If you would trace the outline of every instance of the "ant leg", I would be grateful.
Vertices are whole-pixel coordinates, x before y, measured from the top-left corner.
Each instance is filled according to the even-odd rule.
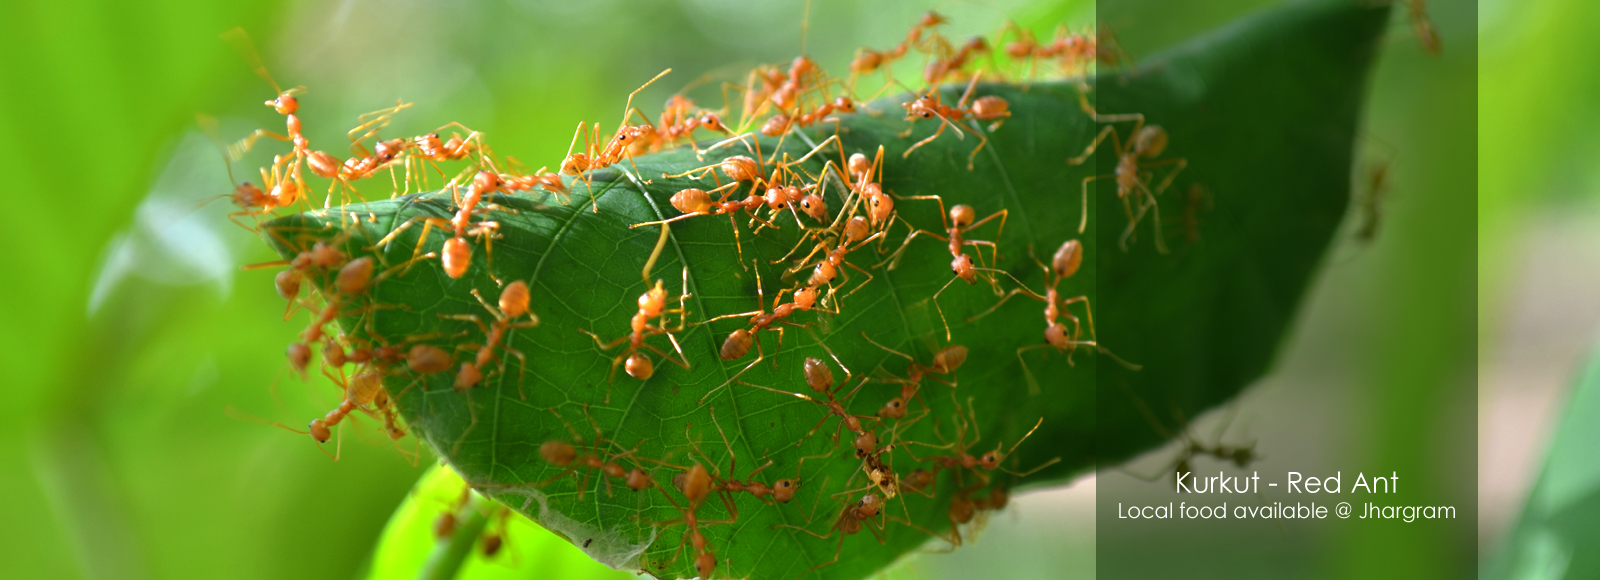
[[[938,304],[938,296],[949,287],[959,277],[951,277],[949,281],[937,291],[931,299],[939,315],[942,324],[946,331],[946,342],[952,341],[952,335],[945,316],[942,311],[942,307]]]
[[[972,150],[969,156],[969,161],[967,169],[970,171],[974,170],[975,157],[988,143],[988,139],[981,133],[974,131],[974,135],[980,139],[980,144]],[[995,125],[991,126],[990,131],[992,131],[998,127],[998,122]]]
[[[1089,185],[1092,181],[1104,178],[1111,178],[1116,177],[1113,175],[1095,175],[1084,179],[1082,183],[1082,211],[1078,233],[1081,234],[1085,232],[1088,220],[1089,202],[1090,191],[1089,190]]]
[[[1045,299],[1026,287],[1019,287],[1008,292],[996,303],[988,309],[978,314],[968,318],[969,323],[973,322],[992,313],[1001,307],[1007,301],[1012,297],[1018,294],[1024,294],[1032,298],[1043,301]]]
[[[707,392],[697,403],[697,405],[704,405],[707,400],[714,394],[730,385],[741,376],[759,363],[764,360],[765,356],[758,336],[751,337],[755,342],[758,353],[758,357],[721,385]]]
[[[1121,152],[1120,142],[1115,131],[1115,127],[1107,126],[1102,129],[1094,140],[1086,148],[1083,153],[1078,156],[1068,159],[1069,165],[1081,165],[1091,155],[1097,150],[1107,136],[1112,138],[1114,151]]]

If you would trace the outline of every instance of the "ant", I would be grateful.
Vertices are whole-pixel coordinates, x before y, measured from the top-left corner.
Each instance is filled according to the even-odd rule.
[[[916,143],[902,154],[907,159],[912,152],[939,137],[947,126],[955,130],[959,138],[964,138],[960,129],[953,122],[969,118],[981,121],[995,120],[987,129],[988,133],[997,130],[1010,115],[1008,100],[994,95],[980,97],[968,107],[967,102],[982,75],[980,70],[970,81],[967,88],[955,106],[942,105],[937,87],[929,87],[926,93],[914,100],[901,104],[908,111],[905,120],[913,122],[900,136],[909,136],[917,119],[931,119],[938,117],[942,122],[934,134]],[[969,155],[968,170],[973,170],[976,154],[986,146],[989,141],[982,133],[973,132],[980,140],[980,144]]]
[[[476,315],[470,314],[440,315],[441,318],[474,322],[487,336],[483,345],[463,344],[457,346],[457,350],[477,348],[475,358],[471,361],[464,361],[461,365],[454,383],[456,391],[464,391],[477,385],[483,378],[483,368],[493,362],[497,346],[521,360],[524,368],[527,362],[524,354],[510,346],[504,335],[511,330],[539,326],[539,317],[529,310],[530,292],[525,282],[518,280],[506,286],[498,298],[499,309],[485,301],[475,287],[471,292],[478,301],[494,318],[487,325]],[[525,400],[520,380],[518,386],[519,396]],[[517,321],[526,314],[527,320]],[[502,358],[502,372],[505,363]]]
[[[985,38],[981,36],[973,36],[956,51],[947,57],[937,57],[931,60],[924,69],[924,80],[927,85],[934,85],[943,83],[947,77],[954,76],[958,78],[964,73],[964,69],[973,56],[980,53],[989,56],[992,64],[993,58],[993,51]]]
[[[741,265],[743,264],[742,253],[742,244],[739,239],[739,229],[733,214],[742,210],[753,220],[778,230],[777,226],[756,215],[756,211],[766,204],[766,199],[754,193],[754,187],[751,195],[745,199],[729,201],[732,190],[725,193],[716,201],[710,200],[710,195],[728,188],[737,189],[739,183],[736,181],[708,191],[697,188],[686,188],[673,194],[669,201],[673,207],[684,213],[677,216],[661,220],[632,224],[630,228],[654,225],[665,227],[670,223],[699,216],[724,215],[728,216],[735,235],[736,247]]]
[[[835,555],[832,559],[812,567],[806,573],[813,572],[821,568],[837,563],[841,553],[845,536],[858,534],[865,526],[881,544],[885,543],[883,524],[872,519],[883,513],[883,505],[887,501],[870,492],[863,495],[860,500],[846,504],[832,526],[826,534],[819,534],[804,527],[790,524],[775,524],[772,529],[785,528],[792,528],[825,540],[838,532],[839,539]]]
[[[257,138],[266,137],[291,143],[296,156],[296,164],[307,149],[307,142],[301,131],[301,122],[298,116],[298,98],[294,96],[305,91],[304,87],[297,87],[284,91],[271,76],[248,35],[241,27],[234,27],[220,36],[236,50],[257,75],[268,83],[277,94],[275,98],[263,103],[285,117],[286,127],[286,134],[281,135],[263,129],[259,129],[230,148],[236,159],[251,147]]]
[[[284,158],[280,155],[275,157],[271,173],[264,167],[260,169],[263,186],[259,187],[247,181],[238,181],[232,171],[233,158],[222,143],[218,133],[216,119],[208,116],[196,114],[197,123],[218,148],[222,156],[229,179],[233,186],[233,192],[216,197],[227,197],[240,211],[231,213],[227,216],[230,221],[254,233],[258,232],[259,218],[255,227],[249,226],[237,220],[242,216],[256,217],[272,213],[278,208],[292,205],[302,198],[299,184],[283,175]],[[203,203],[208,203],[215,198],[209,198]]]
[[[882,382],[901,383],[900,395],[889,400],[877,413],[880,418],[891,419],[900,419],[905,417],[911,400],[917,397],[923,377],[927,377],[954,388],[958,385],[954,377],[946,381],[942,376],[951,375],[966,361],[968,349],[960,345],[950,345],[935,353],[932,365],[925,365],[918,362],[911,356],[895,350],[873,340],[863,331],[862,336],[870,343],[890,353],[908,359],[906,378],[883,379]],[[923,408],[927,408],[925,400]]]
[[[332,436],[332,428],[336,427],[342,420],[352,412],[374,404],[382,391],[382,376],[376,369],[368,368],[356,372],[348,383],[343,385],[344,396],[339,406],[325,415],[310,422],[309,427],[310,435],[319,443],[326,443]]]
[[[613,359],[607,383],[612,379],[618,366],[623,365],[628,375],[641,381],[650,379],[654,370],[653,361],[639,349],[644,348],[685,369],[691,366],[672,333],[685,330],[687,312],[683,304],[690,295],[686,293],[678,295],[679,309],[667,310],[666,305],[669,300],[662,280],[657,280],[655,286],[640,296],[637,301],[639,308],[630,321],[631,333],[606,343],[595,333],[579,328],[578,332],[591,336],[602,351],[608,351],[626,342],[628,347]],[[677,353],[677,359],[644,341],[647,337],[665,333]],[[676,312],[680,315],[680,324],[674,328],[668,328],[665,323],[665,315]],[[683,288],[687,289],[687,268],[683,268]],[[662,323],[651,327],[650,320],[662,317]],[[604,403],[609,404],[610,386]]]
[[[607,441],[602,437],[600,428],[584,405],[584,412],[595,431],[596,439],[591,451],[584,451],[570,443],[560,440],[549,440],[540,445],[539,454],[546,462],[563,469],[557,475],[532,485],[540,488],[574,473],[580,468],[587,468],[582,481],[576,486],[580,501],[588,488],[588,478],[591,473],[598,472],[606,485],[608,497],[613,494],[610,479],[622,479],[631,490],[640,491],[655,484],[652,479],[641,469],[628,470],[616,461],[633,455],[638,448],[604,458],[600,448],[601,443]],[[579,446],[583,446],[583,438],[570,423],[553,408],[547,410],[565,425]]]
[[[710,474],[713,481],[712,490],[726,494],[747,493],[766,504],[779,503],[787,503],[792,500],[800,485],[800,469],[798,465],[795,477],[777,480],[770,485],[753,479],[758,475],[775,464],[770,460],[751,472],[741,481],[735,477],[737,457],[717,419],[713,407],[710,411],[712,421],[724,443],[729,455],[729,475],[724,480],[715,473]],[[693,448],[708,463],[715,464],[700,448],[697,442],[688,436],[689,426],[686,424],[685,435]],[[680,474],[674,478],[675,486],[682,488],[687,474]],[[738,518],[734,503],[729,502],[730,514],[732,518]],[[801,465],[806,458],[802,458]]]
[[[869,271],[845,260],[848,254],[883,236],[883,232],[870,233],[871,227],[867,219],[861,216],[852,216],[845,223],[839,235],[834,240],[834,246],[830,247],[828,240],[819,238],[812,251],[802,258],[797,265],[788,271],[793,272],[804,268],[811,258],[819,252],[823,252],[823,256],[819,259],[807,281],[807,286],[814,289],[826,284],[831,285],[833,281],[840,273],[844,273],[846,278],[840,285],[848,284],[848,274],[843,268],[848,265],[868,278],[842,297],[850,295],[872,281],[874,277]],[[834,292],[830,291],[828,298],[832,299]]]
[[[1106,354],[1129,369],[1137,371],[1142,367],[1121,360],[1097,342],[1093,319],[1088,297],[1084,295],[1063,299],[1058,291],[1062,281],[1075,275],[1081,265],[1083,253],[1082,244],[1074,239],[1068,239],[1062,244],[1052,257],[1051,265],[1047,266],[1034,257],[1030,246],[1029,255],[1046,274],[1046,290],[1042,295],[1028,288],[1018,280],[1019,287],[1007,292],[996,304],[985,311],[969,318],[969,323],[992,313],[1012,297],[1020,294],[1046,303],[1044,314],[1046,325],[1044,333],[1045,342],[1019,348],[1016,353],[1027,377],[1031,395],[1039,392],[1038,385],[1022,356],[1025,352],[1041,348],[1050,348],[1067,353],[1069,364],[1073,364],[1072,355],[1079,346],[1094,348]],[[1083,303],[1089,327],[1089,340],[1082,340],[1082,326],[1078,317],[1071,312],[1069,306],[1074,303]],[[1059,320],[1063,316],[1072,324],[1071,333]]]
[[[1162,425],[1142,399],[1130,392],[1131,399],[1149,423],[1163,439],[1179,439],[1179,454],[1167,467],[1177,480],[1192,473],[1191,469],[1194,458],[1206,455],[1226,463],[1232,463],[1240,469],[1246,468],[1261,457],[1255,451],[1256,445],[1254,441],[1247,445],[1226,446],[1221,441],[1237,413],[1238,407],[1230,407],[1214,434],[1217,443],[1208,445],[1198,440],[1191,432],[1191,426],[1180,410],[1173,409],[1174,419],[1181,425],[1179,433],[1174,434]],[[1165,471],[1148,477],[1129,472],[1134,477],[1147,481],[1154,481],[1161,478]]]
[[[632,162],[631,146],[633,142],[647,134],[647,126],[630,126],[626,124],[632,111],[631,100],[638,93],[663,76],[671,72],[669,67],[630,93],[624,108],[623,118],[616,133],[603,147],[599,146],[599,125],[595,123],[592,135],[585,135],[585,151],[578,153],[571,153],[579,134],[583,133],[584,123],[580,122],[569,147],[568,153],[560,167],[560,173],[575,176],[583,175],[587,172],[608,167],[617,163],[626,157]],[[598,212],[597,200],[591,195],[594,212]],[[590,177],[584,176],[586,185],[590,185]]]
[[[786,321],[797,310],[806,311],[815,310],[837,314],[837,312],[816,306],[817,290],[812,287],[780,290],[773,303],[773,309],[770,314],[763,309],[765,303],[759,269],[756,270],[759,310],[718,316],[698,323],[705,324],[728,318],[749,317],[750,329],[737,329],[727,337],[719,349],[719,356],[724,360],[736,360],[745,356],[753,344],[758,349],[758,357],[721,385],[706,393],[698,404],[703,404],[713,394],[731,384],[746,372],[766,358],[760,342],[755,334],[779,323],[810,329],[810,326]],[[793,292],[793,301],[779,304],[785,292]],[[783,327],[769,328],[779,333],[779,349],[781,350]]]
[[[1114,126],[1107,126],[1102,130],[1081,155],[1068,160],[1071,165],[1081,165],[1109,135],[1118,161],[1113,174],[1087,177],[1082,182],[1082,214],[1079,230],[1080,235],[1086,230],[1088,215],[1089,184],[1097,179],[1114,178],[1117,186],[1117,196],[1122,202],[1130,223],[1120,238],[1119,245],[1126,252],[1129,239],[1146,210],[1150,210],[1156,225],[1155,245],[1159,252],[1165,254],[1167,250],[1160,231],[1160,218],[1155,196],[1166,190],[1189,162],[1183,158],[1154,159],[1163,153],[1168,143],[1168,133],[1158,125],[1146,125],[1144,115],[1139,113],[1107,115],[1095,113],[1084,95],[1080,92],[1080,104],[1098,123],[1135,122],[1130,139],[1125,143],[1120,140]],[[1156,188],[1152,189],[1147,185],[1154,175],[1147,169],[1169,165],[1174,166]],[[1130,197],[1136,190],[1142,194],[1143,199],[1136,214],[1130,203]]]
[[[810,112],[793,117],[781,112],[775,114],[766,121],[760,130],[761,133],[770,137],[777,137],[785,134],[796,128],[808,127],[820,121],[825,117],[835,112],[848,113],[855,113],[857,109],[853,100],[845,96],[840,96],[831,102],[826,102],[818,106]]]
[[[836,450],[841,430],[847,429],[856,434],[853,444],[857,458],[864,459],[878,455],[882,451],[878,446],[878,440],[873,431],[863,426],[862,419],[870,419],[874,417],[853,415],[847,411],[846,405],[867,381],[863,381],[842,397],[834,397],[836,393],[851,381],[853,375],[833,353],[823,345],[828,353],[846,374],[844,380],[834,385],[832,370],[823,360],[812,357],[804,358],[803,367],[805,381],[810,388],[824,397],[825,403],[802,393],[794,393],[741,381],[741,384],[796,397],[822,406],[827,412],[816,425],[796,442],[797,448],[823,427],[830,417],[838,417],[840,421],[832,438]],[[890,471],[887,477],[892,481],[893,475]]]
[[[946,330],[946,341],[952,340],[950,330],[937,298],[958,279],[974,286],[979,272],[1002,272],[984,265],[980,248],[986,246],[991,249],[991,262],[998,263],[998,246],[992,241],[966,239],[966,235],[997,217],[1001,218],[995,238],[1001,238],[1009,210],[1002,209],[980,220],[975,220],[976,212],[971,206],[960,204],[950,207],[947,218],[942,199],[936,195],[910,197],[905,199],[921,200],[932,199],[939,204],[941,217],[946,235],[941,235],[931,231],[918,229],[911,232],[889,259],[879,265],[887,264],[887,270],[894,270],[909,244],[920,234],[947,242],[947,247],[953,259],[950,265],[951,270],[955,275],[931,298]],[[973,246],[978,248],[979,265],[974,265],[971,258],[964,253],[964,246]],[[986,278],[997,294],[1001,293],[997,282],[992,274]]]
[[[487,252],[492,252],[492,232],[498,229],[498,223],[493,221],[482,221],[472,227],[471,217],[486,195],[499,191],[504,184],[497,173],[480,170],[474,177],[464,198],[456,198],[458,209],[450,220],[424,216],[413,217],[389,232],[377,245],[384,246],[412,224],[419,221],[424,225],[413,254],[419,254],[431,228],[437,228],[453,231],[454,236],[445,241],[440,254],[443,270],[451,279],[458,279],[466,274],[471,262],[471,249],[466,239],[468,235],[484,237]],[[453,180],[450,186],[454,193],[458,189]]]
[[[657,524],[661,527],[667,527],[681,523],[685,524],[686,529],[673,560],[681,557],[684,546],[689,544],[695,552],[694,566],[700,578],[710,578],[716,567],[716,558],[709,548],[708,543],[700,529],[701,524],[709,525],[733,523],[737,520],[736,510],[727,494],[719,495],[731,515],[727,520],[700,522],[696,513],[716,488],[712,474],[697,462],[685,472],[674,478],[675,485],[687,500],[687,507],[681,506],[663,490],[662,495],[683,514],[682,518]]]
[[[956,441],[938,446],[916,441],[907,441],[907,452],[916,462],[932,462],[935,476],[939,470],[957,471],[957,478],[959,482],[959,469],[973,472],[985,485],[990,481],[987,473],[998,470],[1019,478],[1026,477],[1060,461],[1059,456],[1025,472],[1015,472],[1003,466],[1005,460],[1042,425],[1043,417],[1039,419],[1033,427],[1008,450],[1002,451],[1004,443],[998,443],[994,449],[974,457],[969,450],[981,437],[972,403],[973,399],[969,397],[967,402],[968,416],[963,416],[958,409],[962,406],[957,401],[956,428]],[[951,453],[917,457],[910,449],[909,445],[917,445],[937,449],[949,450]],[[974,438],[970,441],[965,440],[968,429],[972,431]]]
[[[888,87],[893,83],[891,65],[905,55],[910,48],[917,47],[920,51],[925,44],[922,37],[924,32],[933,30],[938,26],[948,22],[946,18],[931,10],[920,16],[918,23],[909,30],[904,40],[889,50],[879,51],[863,47],[858,49],[849,66],[851,74],[848,84],[852,94],[859,76],[872,74],[880,69],[884,71],[886,82],[884,86]],[[930,41],[938,40],[938,35],[936,31]]]

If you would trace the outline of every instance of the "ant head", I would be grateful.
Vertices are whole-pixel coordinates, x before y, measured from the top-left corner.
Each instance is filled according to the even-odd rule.
[[[1021,59],[1026,57],[1033,52],[1036,43],[1031,38],[1026,40],[1013,41],[1006,44],[1005,51],[1008,56],[1013,59]]]
[[[457,391],[464,391],[477,385],[482,379],[482,373],[472,361],[462,362],[453,385]]]
[[[670,202],[673,207],[684,213],[701,213],[707,211],[710,206],[709,194],[703,190],[695,188],[689,188],[678,191],[670,198]]]
[[[834,104],[834,108],[840,112],[851,113],[856,113],[856,107],[854,101],[848,97],[840,96],[835,99]]]
[[[346,361],[345,351],[339,342],[334,340],[329,340],[324,346],[322,352],[324,363],[335,368],[343,366]]]
[[[906,416],[906,405],[903,399],[897,397],[891,399],[879,410],[878,415],[883,418],[895,419],[899,419]]]
[[[517,318],[527,313],[530,299],[530,292],[525,282],[518,280],[506,286],[499,297],[498,305],[504,316],[509,319]]]
[[[371,257],[362,257],[346,263],[338,272],[335,285],[340,295],[348,297],[358,295],[365,291],[371,281],[374,266],[374,262]]]
[[[814,307],[817,296],[817,291],[815,287],[807,287],[794,291],[794,303],[795,307],[803,310],[809,310]]]
[[[392,160],[408,146],[406,140],[402,138],[397,138],[392,140],[379,142],[376,146],[375,156],[382,162],[387,162]]]
[[[769,208],[776,210],[782,207],[787,200],[786,192],[782,186],[776,186],[768,189],[764,197],[765,201]]]
[[[869,211],[869,215],[874,223],[888,220],[894,209],[894,203],[893,198],[883,194],[878,184],[874,183],[865,188],[870,206]]]
[[[321,268],[331,268],[343,265],[347,259],[344,253],[335,246],[324,241],[318,241],[313,246],[310,252],[310,261],[311,265]]]
[[[924,468],[918,468],[909,473],[902,481],[906,488],[916,491],[920,491],[933,483],[935,478],[935,473]]]
[[[949,216],[952,228],[962,228],[971,224],[975,219],[975,210],[970,206],[963,204],[959,204],[952,207],[949,211]]]
[[[934,357],[933,370],[941,374],[946,374],[953,372],[963,364],[968,354],[968,349],[960,345],[952,345],[940,350]]]
[[[1074,239],[1069,239],[1056,251],[1052,259],[1052,268],[1057,278],[1065,278],[1073,276],[1081,264],[1083,252],[1081,243]]]
[[[1053,322],[1045,330],[1044,335],[1047,343],[1058,348],[1069,348],[1067,331],[1065,325],[1058,322]]]
[[[641,380],[648,380],[653,374],[653,364],[650,358],[642,353],[636,352],[628,357],[625,363],[625,370],[629,376]]]
[[[483,537],[482,551],[485,558],[493,558],[498,552],[503,544],[503,536],[499,534],[488,534]]]
[[[309,361],[312,354],[311,349],[306,345],[302,343],[292,343],[286,350],[286,355],[292,367],[298,372],[303,373]]]
[[[965,45],[970,50],[976,52],[989,52],[991,48],[984,36],[972,36]]]
[[[792,499],[799,486],[799,479],[782,479],[775,482],[772,489],[774,500],[780,503],[787,503]]]
[[[823,360],[813,357],[807,357],[803,362],[804,375],[806,383],[814,390],[820,392],[826,392],[833,383],[833,375],[830,368]]]
[[[808,285],[815,286],[831,282],[837,274],[837,267],[827,260],[823,260],[818,262],[811,276],[808,281]]]
[[[748,352],[752,345],[753,337],[747,329],[742,328],[731,333],[721,346],[719,354],[723,360],[734,360],[745,356]]]
[[[665,306],[667,297],[663,282],[658,280],[653,288],[640,296],[638,300],[639,309],[653,316],[658,315]]]
[[[248,182],[242,182],[235,186],[234,190],[230,196],[232,203],[238,206],[242,209],[248,209],[265,205],[266,197],[263,191],[258,187]]]
[[[878,443],[878,439],[873,431],[868,430],[863,432],[855,438],[854,443],[856,451],[858,457],[865,457],[877,451]]]
[[[441,260],[444,271],[451,279],[459,279],[464,275],[470,263],[471,255],[470,247],[465,239],[461,237],[454,237],[446,240],[443,246]]]
[[[1253,462],[1255,457],[1254,452],[1255,443],[1253,442],[1247,447],[1239,447],[1234,450],[1232,459],[1237,466],[1241,468],[1247,467],[1249,463]]]
[[[641,491],[653,487],[654,482],[648,473],[637,467],[627,473],[626,484],[631,491]]]
[[[699,120],[701,126],[709,130],[726,133],[730,130],[725,126],[717,115],[713,113],[705,113]]]
[[[861,519],[865,519],[873,517],[882,511],[882,500],[877,495],[869,493],[865,495],[856,503],[854,511],[856,516]]]
[[[998,468],[1000,463],[1004,460],[1004,455],[1000,450],[996,449],[980,456],[979,463],[985,470],[992,470]]]
[[[827,216],[827,207],[825,201],[819,196],[815,194],[811,194],[805,196],[800,202],[801,209],[809,216],[819,221],[825,220]]]
[[[308,428],[312,437],[319,443],[326,443],[332,436],[331,431],[322,418],[318,418],[310,422]]]
[[[298,102],[297,98],[287,93],[283,93],[274,99],[264,102],[265,106],[273,107],[278,114],[289,115],[296,113],[298,108]]]
[[[919,28],[928,28],[938,26],[948,22],[947,18],[930,9],[920,17],[919,24]]]
[[[482,194],[486,194],[497,190],[500,183],[498,176],[494,173],[489,171],[479,171],[474,177],[472,185],[473,190]]]
[[[1148,125],[1140,129],[1135,138],[1134,151],[1140,156],[1151,158],[1158,156],[1164,151],[1168,141],[1167,133],[1159,125]]]
[[[975,284],[976,276],[976,270],[971,261],[970,257],[964,254],[955,257],[951,264],[952,272],[969,284]]]
[[[700,578],[711,578],[716,565],[716,560],[713,554],[709,551],[699,552],[695,559],[695,568]]]
[[[418,344],[413,346],[407,354],[406,361],[409,369],[420,374],[432,374],[447,371],[452,364],[451,355],[442,349],[427,344]]]
[[[864,240],[869,234],[871,228],[867,219],[861,216],[852,216],[846,223],[843,230],[844,238],[850,243],[855,243]]]
[[[565,467],[573,462],[577,456],[577,451],[571,444],[564,441],[552,440],[542,443],[539,449],[540,456],[547,462],[558,467]]]

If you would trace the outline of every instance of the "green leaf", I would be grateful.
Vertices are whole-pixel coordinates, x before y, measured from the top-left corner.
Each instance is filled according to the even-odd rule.
[[[1133,372],[1084,347],[1070,357],[1040,349],[1017,351],[1043,342],[1042,305],[1019,296],[986,318],[968,320],[999,300],[989,284],[951,283],[936,304],[929,299],[952,279],[946,245],[928,237],[911,242],[897,268],[871,267],[889,256],[868,245],[847,258],[876,278],[833,304],[841,313],[797,312],[783,334],[761,332],[766,359],[739,377],[747,383],[804,393],[802,357],[827,359],[820,337],[864,385],[847,409],[868,416],[897,393],[908,362],[865,341],[866,336],[928,364],[949,333],[971,352],[954,388],[926,379],[914,410],[930,409],[920,420],[875,425],[879,438],[900,444],[885,458],[902,477],[937,449],[910,445],[954,442],[963,409],[974,415],[965,439],[974,453],[1013,446],[1037,424],[1042,425],[1003,462],[1013,472],[1044,468],[1022,480],[1002,472],[962,472],[962,484],[989,483],[969,493],[1052,484],[1156,446],[1177,430],[1153,418],[1167,409],[1190,417],[1229,398],[1264,373],[1345,211],[1354,138],[1367,71],[1389,10],[1353,0],[1329,0],[1276,7],[1142,63],[1135,70],[1099,77],[1093,96],[1103,113],[1142,112],[1171,136],[1164,158],[1186,158],[1189,165],[1160,199],[1163,230],[1146,217],[1127,252],[1117,249],[1127,221],[1110,180],[1097,181],[1089,233],[1077,234],[1082,179],[1115,170],[1109,145],[1086,166],[1069,165],[1101,128],[1081,110],[1076,83],[981,84],[974,94],[1003,96],[1014,115],[993,133],[971,123],[902,158],[902,151],[937,127],[923,121],[904,139],[903,96],[871,103],[838,124],[844,154],[886,149],[882,186],[901,197],[933,195],[975,207],[978,217],[1008,211],[1003,235],[993,223],[967,237],[998,242],[1000,267],[1037,292],[1046,281],[1028,249],[1044,259],[1068,238],[1085,241],[1083,269],[1060,286],[1064,296],[1088,296],[1101,345],[1144,369]],[[426,194],[283,218],[268,225],[268,242],[289,257],[317,238],[338,238],[350,253],[376,255],[388,274],[340,322],[354,336],[412,337],[469,358],[485,333],[473,323],[443,316],[492,317],[470,293],[475,289],[492,303],[503,283],[526,281],[540,325],[507,335],[526,362],[497,351],[507,363],[465,394],[452,390],[453,372],[422,376],[398,371],[384,381],[409,426],[473,485],[573,542],[603,564],[666,576],[695,576],[683,525],[660,525],[681,517],[677,490],[634,492],[585,468],[567,478],[537,455],[542,442],[580,438],[592,450],[599,427],[605,456],[626,452],[665,485],[679,466],[700,462],[729,477],[731,447],[739,480],[771,460],[758,481],[801,476],[796,501],[774,506],[736,495],[737,522],[707,525],[732,516],[717,498],[697,512],[722,577],[791,578],[836,558],[811,577],[860,579],[937,535],[952,540],[950,506],[959,489],[954,469],[942,472],[932,497],[903,492],[886,506],[888,530],[820,540],[787,525],[827,535],[844,506],[864,493],[864,476],[847,437],[834,449],[835,418],[813,437],[801,439],[826,413],[810,401],[737,383],[721,389],[755,358],[721,361],[718,348],[745,319],[697,324],[714,316],[756,310],[758,271],[769,309],[778,292],[803,283],[809,269],[786,275],[780,260],[801,235],[792,216],[774,218],[782,229],[755,231],[718,216],[675,222],[653,273],[676,295],[686,265],[690,327],[675,335],[692,368],[680,369],[655,357],[655,376],[644,382],[608,372],[619,349],[602,353],[581,328],[611,338],[623,335],[646,282],[639,276],[661,230],[629,225],[676,216],[668,197],[695,182],[668,177],[742,151],[723,149],[703,160],[684,148],[635,158],[574,183],[571,206],[543,194],[495,195],[490,216],[499,226],[491,249],[476,238],[468,275],[450,280],[435,261],[401,267],[416,252],[438,252],[448,235],[435,229],[417,249],[419,226],[378,247],[375,242],[414,217],[449,218],[455,208],[449,193]],[[803,137],[762,141],[762,154],[797,157],[835,131],[831,123]],[[901,200],[897,210],[911,225],[939,232],[941,207],[932,201]],[[799,166],[814,176],[842,153],[831,147]],[[989,139],[971,171],[966,162],[981,133]],[[831,212],[845,206],[835,183],[826,194]],[[899,225],[883,249],[889,252],[908,232]],[[942,87],[944,102],[956,102],[962,87]],[[1151,237],[1159,233],[1172,253],[1156,253]],[[646,343],[671,349],[659,335]],[[851,269],[850,289],[864,276]],[[1001,290],[1018,284],[999,275]]]

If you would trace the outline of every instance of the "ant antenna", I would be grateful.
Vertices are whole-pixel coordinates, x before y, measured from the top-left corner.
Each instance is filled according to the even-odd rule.
[[[672,68],[667,68],[645,83],[638,88],[631,92],[626,102],[624,109],[623,124],[625,124],[631,109],[631,100],[637,93],[643,90],[659,79],[672,71]]]
[[[270,84],[274,90],[280,94],[284,92],[269,73],[260,56],[249,36],[241,27],[236,26],[220,35],[222,39],[229,43],[253,69],[255,74]]]
[[[801,26],[801,34],[800,39],[799,54],[804,55],[806,52],[806,42],[808,34],[809,22],[809,14],[812,4],[811,0],[806,0],[803,4],[803,12]]]

